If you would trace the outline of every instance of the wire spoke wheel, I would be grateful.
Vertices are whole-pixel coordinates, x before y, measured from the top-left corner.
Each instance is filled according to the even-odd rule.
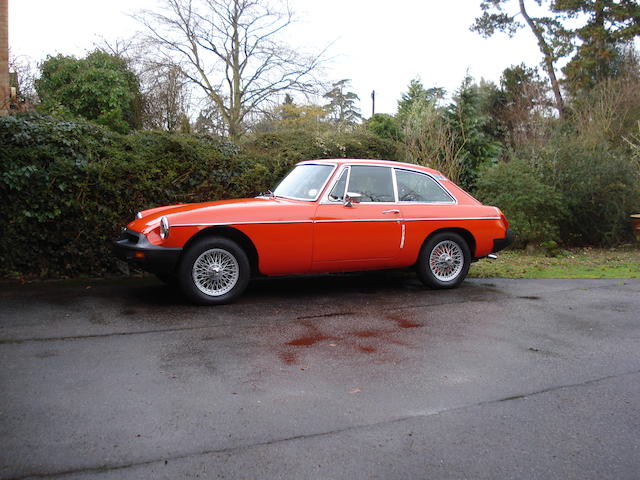
[[[192,277],[195,285],[200,291],[206,295],[215,297],[224,295],[232,290],[237,283],[240,276],[240,268],[237,260],[234,255],[226,250],[218,248],[213,248],[202,252],[193,264],[192,271]]]
[[[451,240],[445,240],[435,245],[429,256],[429,267],[434,277],[439,280],[445,282],[454,280],[463,270],[464,256],[462,249],[457,243]]]

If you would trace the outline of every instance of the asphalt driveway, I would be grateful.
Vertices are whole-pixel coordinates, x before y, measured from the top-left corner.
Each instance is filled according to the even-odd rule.
[[[163,285],[151,279],[23,286],[2,285],[0,296],[0,478],[176,479],[180,478],[303,479],[524,478],[639,479],[640,473],[640,280],[467,280],[459,290],[427,291],[410,275],[395,273],[257,281],[237,304],[218,307],[194,307]]]

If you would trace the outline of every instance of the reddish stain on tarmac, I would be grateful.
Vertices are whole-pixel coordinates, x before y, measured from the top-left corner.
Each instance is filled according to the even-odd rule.
[[[329,339],[330,337],[325,336],[321,335],[313,335],[309,336],[305,336],[297,338],[287,343],[287,345],[292,346],[310,346],[316,343]]]
[[[423,326],[419,323],[406,320],[401,320],[403,321],[398,321],[398,326],[401,328],[417,328]]]
[[[332,338],[326,335],[313,323],[309,321],[297,322],[306,328],[307,331],[305,335],[299,337],[286,343],[286,345],[293,346],[309,346],[313,345],[322,341],[331,339]]]
[[[399,327],[404,329],[413,328],[418,328],[422,326],[420,323],[407,319],[402,316],[396,314],[392,314],[387,316],[387,318],[394,321]]]
[[[283,363],[290,365],[295,364],[297,361],[297,355],[293,352],[280,352],[279,356]]]
[[[413,320],[405,315],[395,313],[386,315],[386,319],[395,323],[396,328],[380,329],[365,329],[346,332],[342,335],[337,337],[328,335],[319,328],[315,323],[308,319],[304,321],[296,321],[300,326],[304,327],[304,334],[283,344],[288,347],[309,347],[327,340],[340,341],[348,350],[369,354],[378,352],[378,347],[369,345],[359,345],[353,338],[368,339],[378,339],[385,344],[393,344],[407,346],[405,342],[394,338],[394,333],[398,333],[397,328],[403,329],[418,328],[423,326],[422,324]],[[299,350],[292,351],[288,349],[278,354],[282,362],[288,365],[292,365],[298,362],[298,355],[302,352]]]
[[[353,332],[353,335],[360,338],[370,338],[379,337],[386,333],[390,333],[385,331],[377,330],[363,330],[359,331]]]

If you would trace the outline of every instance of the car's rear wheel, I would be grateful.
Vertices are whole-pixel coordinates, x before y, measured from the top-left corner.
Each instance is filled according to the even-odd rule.
[[[424,244],[421,250],[418,262],[418,276],[425,285],[437,289],[444,289],[457,287],[464,279],[468,273],[471,261],[471,254],[467,242],[458,234],[454,232],[442,232],[434,235]]]
[[[205,305],[214,305],[228,303],[234,300],[243,293],[247,286],[250,278],[250,266],[248,258],[243,249],[233,241],[223,237],[208,237],[200,240],[189,248],[184,255],[178,271],[178,278],[183,291],[192,301]]]

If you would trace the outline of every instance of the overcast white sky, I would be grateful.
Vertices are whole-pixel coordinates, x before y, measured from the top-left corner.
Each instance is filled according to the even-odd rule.
[[[497,81],[504,68],[523,61],[531,66],[538,65],[541,59],[535,40],[529,31],[523,31],[511,40],[501,34],[487,40],[468,30],[479,11],[479,0],[399,0],[387,1],[365,0],[289,0],[300,21],[287,32],[292,45],[318,49],[332,43],[328,53],[332,59],[326,72],[327,80],[352,79],[352,89],[360,96],[362,113],[367,118],[371,112],[370,91],[376,90],[376,113],[395,113],[398,99],[412,78],[419,76],[426,87],[439,86],[451,93],[461,82],[467,69],[477,79],[483,78]],[[84,55],[102,37],[109,39],[130,37],[140,26],[127,15],[143,8],[152,9],[158,0],[9,0],[10,49],[13,55],[24,55],[38,61],[50,54]]]

